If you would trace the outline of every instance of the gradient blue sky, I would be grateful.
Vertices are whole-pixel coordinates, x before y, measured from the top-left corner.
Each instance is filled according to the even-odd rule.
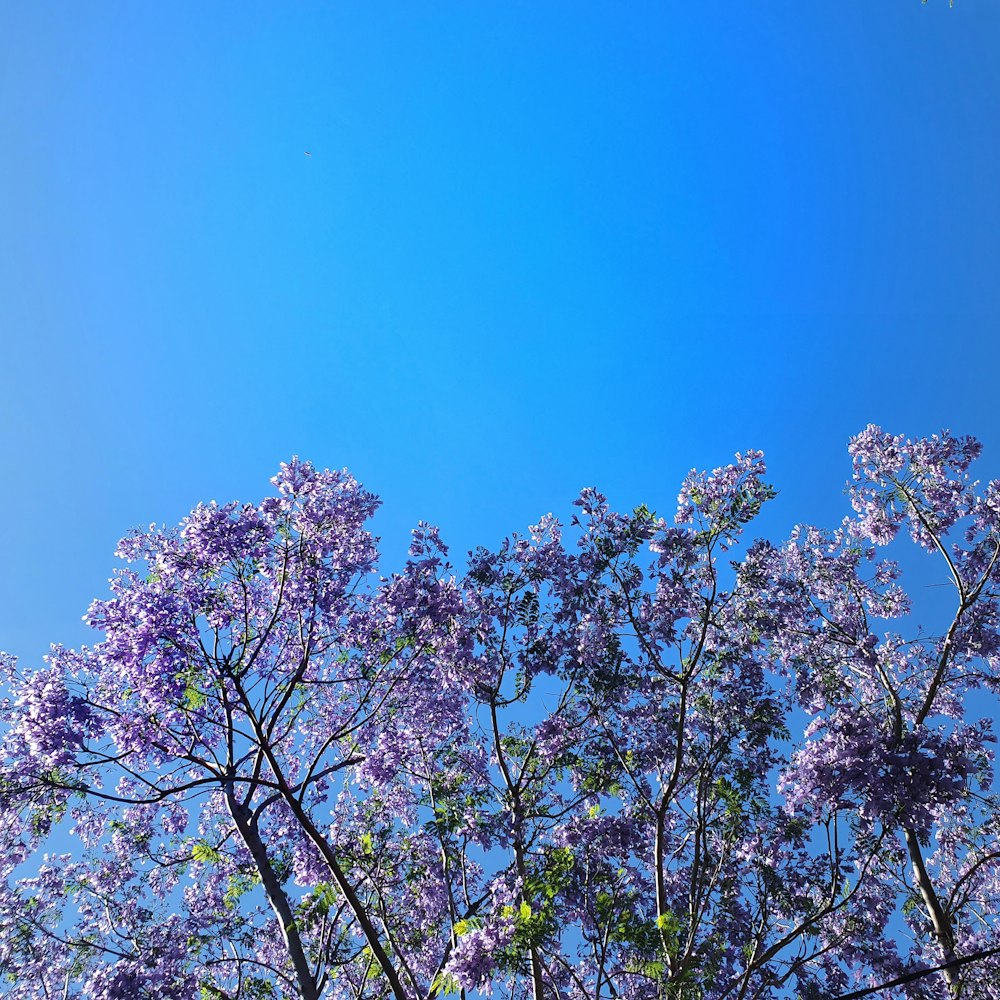
[[[1000,5],[993,0],[935,0],[710,2],[130,3],[0,3],[0,451],[5,486],[0,494],[0,645],[33,664],[52,641],[85,642],[80,614],[106,588],[115,540],[133,525],[176,521],[199,500],[259,499],[279,462],[296,453],[324,466],[346,466],[386,500],[376,523],[388,568],[399,563],[417,519],[439,523],[457,558],[552,511],[567,518],[579,488],[593,483],[624,508],[641,502],[668,514],[687,468],[720,465],[737,449],[764,448],[780,492],[762,528],[781,535],[797,520],[831,523],[843,515],[847,437],[871,421],[915,436],[948,427],[985,440],[984,474],[1000,476],[1000,292]]]

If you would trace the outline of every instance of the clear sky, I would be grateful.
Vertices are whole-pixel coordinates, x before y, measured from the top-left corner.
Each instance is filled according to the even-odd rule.
[[[176,521],[199,500],[259,499],[279,462],[296,453],[323,466],[348,467],[386,502],[376,523],[388,567],[399,563],[417,519],[438,523],[457,557],[553,512],[568,519],[579,488],[596,484],[618,504],[670,513],[682,475],[754,446],[766,450],[779,496],[763,528],[781,535],[798,519],[832,524],[844,513],[847,438],[870,421],[914,436],[947,427],[983,438],[985,474],[1000,475],[1000,5],[994,0],[938,0],[702,2],[254,2],[92,3],[0,2],[0,552],[0,646],[34,664],[51,641],[86,642],[80,614],[106,588],[116,539],[134,525]]]

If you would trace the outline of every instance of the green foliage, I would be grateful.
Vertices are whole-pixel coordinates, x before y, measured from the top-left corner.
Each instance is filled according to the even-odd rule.
[[[430,987],[429,996],[434,997],[459,993],[460,989],[460,984],[454,976],[446,973],[440,972],[434,978]]]
[[[532,949],[536,948],[559,933],[558,917],[555,902],[559,894],[569,885],[575,857],[569,848],[554,848],[547,853],[543,863],[526,878],[524,888],[524,897],[517,907],[509,906],[504,908],[502,915],[508,919],[513,919],[515,930],[509,950],[512,956],[519,956]]]
[[[177,680],[185,685],[181,700],[181,706],[188,711],[195,711],[204,707],[208,699],[204,689],[205,679],[203,672],[192,665],[177,675]]]
[[[233,875],[229,877],[223,899],[224,906],[229,910],[234,910],[238,908],[240,899],[255,887],[261,884],[261,880],[258,874],[254,873]]]
[[[218,849],[204,842],[197,842],[192,846],[191,857],[195,862],[207,864],[216,863],[220,861],[222,856]]]
[[[457,921],[454,926],[454,932],[456,937],[461,937],[473,930],[480,929],[483,925],[483,919],[474,916]]]
[[[183,703],[185,708],[189,710],[196,710],[204,707],[207,701],[207,697],[205,693],[198,688],[191,684],[188,684],[185,689],[183,697]]]
[[[255,976],[248,976],[241,981],[240,997],[249,1000],[275,1000],[279,995],[273,983],[261,977]],[[199,1000],[228,1000],[229,994],[207,981],[203,981],[200,985]]]
[[[595,907],[599,921],[608,933],[609,940],[619,943],[631,945],[640,953],[649,954],[660,951],[664,935],[674,928],[672,924],[662,923],[659,927],[656,922],[644,918],[629,897],[622,898],[607,891],[599,891],[595,899]]]
[[[538,624],[540,611],[538,595],[529,589],[521,597],[515,606],[515,618],[518,623],[526,627],[532,627]]]

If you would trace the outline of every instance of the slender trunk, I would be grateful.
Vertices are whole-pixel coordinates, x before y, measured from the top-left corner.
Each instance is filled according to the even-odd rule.
[[[392,961],[382,945],[378,931],[338,861],[328,842],[312,821],[295,796],[288,792],[283,795],[295,817],[321,855],[363,932],[365,939],[390,987],[396,1000],[409,1000],[401,981]]]
[[[904,832],[905,840],[913,867],[919,891],[923,900],[936,938],[941,948],[945,961],[950,962],[955,958],[954,947],[954,934],[950,921],[941,904],[926,868],[917,836],[913,828],[905,827]],[[953,994],[959,996],[961,989],[961,978],[956,968],[950,967],[943,970],[945,978]]]
[[[544,990],[543,973],[540,957],[537,948],[532,945],[529,949],[530,953],[532,988],[532,1000],[544,1000],[545,994]],[[515,862],[523,887],[527,880],[527,869],[525,859],[524,845],[519,832],[515,834],[514,842]],[[522,887],[521,899],[526,901]],[[521,824],[517,822],[517,828]],[[518,802],[518,813],[520,807]]]
[[[665,844],[666,836],[665,823],[667,802],[663,801],[656,812],[654,854],[655,891],[657,926],[667,972],[668,979],[673,977],[675,973],[674,963],[667,936],[666,925],[667,905],[665,875]]]
[[[266,896],[280,924],[285,945],[292,962],[303,1000],[319,1000],[320,993],[306,957],[296,921],[287,896],[269,860],[266,849],[256,824],[251,817],[248,809],[231,794],[227,794],[227,806],[241,837],[250,852],[261,879]]]

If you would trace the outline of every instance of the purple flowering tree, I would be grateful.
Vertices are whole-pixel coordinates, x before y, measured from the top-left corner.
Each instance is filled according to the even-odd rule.
[[[670,524],[643,507],[621,515],[595,490],[585,490],[566,530],[552,516],[494,550],[477,550],[458,576],[434,528],[417,528],[405,568],[388,578],[377,576],[375,541],[365,527],[378,502],[350,477],[293,461],[273,480],[277,494],[256,505],[200,506],[175,530],[150,529],[124,539],[110,597],[91,606],[88,620],[104,637],[90,649],[53,648],[43,668],[25,672],[5,657],[5,763],[0,782],[0,973],[13,1000],[48,998],[423,1000],[494,995],[535,1000],[635,1000],[879,996],[997,998],[1000,849],[989,719],[998,693],[1000,484],[979,485],[968,477],[979,444],[947,435],[911,442],[870,427],[852,441],[854,514],[832,533],[801,526],[786,543],[741,545],[742,532],[772,495],[759,452],[685,481]],[[955,601],[940,624],[920,630],[887,547],[898,548],[901,529],[944,567]]]

